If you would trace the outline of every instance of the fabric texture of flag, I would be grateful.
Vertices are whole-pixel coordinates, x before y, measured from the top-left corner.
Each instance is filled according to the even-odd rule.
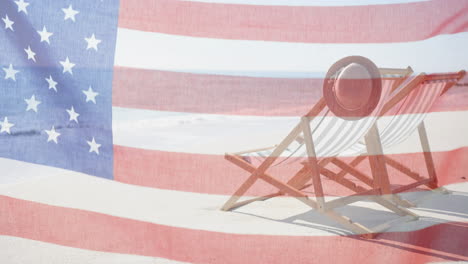
[[[2,153],[3,157],[79,171],[111,179],[113,173],[112,143],[112,73],[115,44],[118,9],[118,3],[107,5],[103,9],[83,2],[76,2],[64,8],[62,2],[52,1],[41,3],[45,7],[38,12],[26,2],[2,1],[1,8],[4,21],[11,21],[2,33],[1,59],[5,76],[2,81],[2,134],[9,134],[1,137]],[[83,6],[80,11],[72,9]]]
[[[425,116],[424,120],[439,187],[444,187],[449,193],[438,192],[422,186],[401,194],[402,199],[415,202],[417,206],[407,209],[420,216],[418,220],[392,226],[373,239],[364,239],[292,197],[284,196],[253,203],[232,211],[221,211],[222,205],[250,175],[225,160],[226,153],[277,145],[322,97],[324,79],[329,68],[339,59],[353,55],[365,56],[380,68],[413,69],[412,78],[420,74],[457,73],[468,68],[468,0],[333,0],[94,0],[0,0],[0,263],[348,263],[415,263],[468,261],[466,238],[468,234],[468,139],[468,90],[466,77],[438,98]],[[384,150],[387,157],[408,167],[412,174],[428,174],[416,130],[406,141]],[[366,201],[339,208],[339,212],[366,224],[375,225],[397,217],[388,210]],[[269,168],[268,172],[285,181],[290,173],[302,167],[293,157]],[[327,200],[350,195],[347,189],[324,177],[324,196]],[[254,198],[278,191],[270,185],[260,182],[245,193],[245,198]],[[410,183],[396,168],[388,168],[389,175],[396,188]],[[356,166],[361,173],[372,176],[372,168],[367,163]],[[391,122],[395,115],[391,112],[380,115],[381,123]],[[356,156],[343,154],[341,159],[350,164]],[[253,164],[263,157],[260,150],[249,162]],[[420,114],[417,108],[407,116]],[[314,195],[314,188],[305,191]]]

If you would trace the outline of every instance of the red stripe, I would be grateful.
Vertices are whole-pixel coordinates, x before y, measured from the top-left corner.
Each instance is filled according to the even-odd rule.
[[[0,234],[20,237],[73,247],[100,251],[161,257],[175,260],[199,263],[351,263],[423,263],[431,261],[445,261],[468,260],[466,245],[466,237],[468,237],[468,225],[464,223],[444,223],[414,232],[381,234],[377,240],[363,240],[354,236],[318,237],[256,235],[239,235],[171,227],[128,219],[92,212],[74,209],[45,205],[4,196],[0,196]]]
[[[122,0],[120,4],[119,27],[170,34],[213,38],[274,41],[328,43],[372,43],[416,41],[426,39],[440,34],[449,34],[467,30],[462,25],[467,22],[467,2],[463,0],[437,0],[413,3],[378,5],[362,6],[327,7],[307,6],[265,6],[226,4],[165,0],[141,0],[137,6],[130,0]]]
[[[113,90],[113,105],[121,107],[180,112],[220,114],[245,115],[285,116],[301,116],[309,110],[322,94],[323,79],[268,78],[186,73],[128,68],[116,67],[114,71]],[[455,111],[468,109],[468,89],[461,87],[453,87],[449,92],[439,99],[432,111]],[[129,89],[129,87],[136,87],[139,89]]]
[[[241,184],[248,177],[248,173],[229,162],[225,160],[223,156],[215,155],[190,154],[139,149],[120,146],[114,146],[114,179],[121,182],[132,184],[157,188],[190,192],[231,195]],[[433,156],[438,177],[441,185],[465,181],[466,173],[468,169],[468,147],[446,152],[434,152]],[[408,154],[391,155],[394,159],[398,160],[423,176],[427,175],[424,159],[420,153]],[[291,165],[284,165],[272,168],[267,171],[274,175],[283,175],[279,179],[285,180],[298,170],[300,163]],[[348,195],[349,191],[343,187],[337,186],[333,181],[323,179],[325,195]],[[256,196],[264,195],[277,190],[260,181],[246,194]],[[390,170],[391,181],[394,185],[409,183],[409,178],[391,169]],[[366,161],[358,169],[370,176],[370,171]]]

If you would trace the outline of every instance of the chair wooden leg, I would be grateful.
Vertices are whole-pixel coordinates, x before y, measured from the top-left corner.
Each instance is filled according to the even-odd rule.
[[[377,126],[374,124],[367,134],[365,138],[367,150],[371,171],[373,176],[374,184],[374,188],[380,188],[384,194],[391,194],[391,188],[387,171],[381,143]]]
[[[265,201],[271,198],[279,196],[284,195],[284,193],[280,191],[280,192],[271,193],[266,195],[239,202],[236,201],[241,198],[233,195],[229,201],[222,207],[222,210],[230,210],[249,204],[256,201]],[[310,184],[307,184],[311,179],[309,166],[304,166],[286,183],[289,185],[299,190],[303,189],[310,186]],[[245,162],[235,158],[235,155],[226,155],[226,159],[238,166],[249,172],[253,171],[249,167],[248,169]],[[319,161],[319,166],[326,166],[331,160],[331,158],[327,158]]]
[[[304,166],[289,180],[288,180],[287,184],[299,189],[300,187],[304,185],[311,179],[310,176],[310,168],[306,166]]]
[[[250,199],[238,202],[231,204],[229,208],[225,210],[223,206],[223,208],[222,210],[226,211],[235,209],[251,203],[254,202],[261,201],[265,201],[272,198],[282,195],[284,195],[280,192],[276,192],[278,193],[274,193],[267,195]]]
[[[236,190],[236,191],[224,205],[223,204],[222,210],[226,211],[230,210],[235,207],[239,207],[238,206],[234,206],[236,203],[249,188],[257,181],[258,177],[257,175],[253,174]]]
[[[432,186],[433,182],[431,178],[425,178],[421,176],[417,173],[412,171],[408,168],[402,164],[394,160],[387,156],[386,155],[386,160],[387,164],[398,170],[404,174],[410,177],[416,181],[416,182],[392,190],[395,194],[411,189],[415,188],[421,185],[425,185],[429,187],[432,192],[443,194],[450,194],[450,191],[443,187],[438,187]],[[415,207],[417,203],[423,200],[421,198],[416,201],[412,201],[410,205],[405,207]]]
[[[318,161],[316,157],[315,149],[313,141],[313,137],[311,132],[310,123],[310,119],[307,117],[302,117],[301,121],[302,125],[304,138],[308,159],[308,164],[310,167],[310,172],[312,179],[315,195],[319,206],[319,210],[325,210],[325,201],[323,189],[320,176]]]
[[[311,180],[310,173],[310,168],[307,166],[303,166],[301,170],[294,175],[287,183],[289,185],[299,190],[302,190],[311,186],[313,184],[306,184]],[[236,203],[231,206],[229,210],[231,210],[251,203],[257,201],[265,201],[272,198],[283,195],[285,194],[280,191],[278,192],[272,193],[259,197],[254,198]],[[319,166],[324,166],[329,163],[331,159],[325,159],[319,162]]]
[[[416,181],[420,181],[425,179],[424,178],[416,172],[413,171],[407,167],[395,160],[388,156],[386,156],[385,159],[387,164],[392,167],[404,174],[410,177]]]
[[[290,195],[309,206],[315,209],[319,209],[319,204],[316,202],[310,199],[303,193],[289,185],[278,180],[274,178],[267,174],[264,174],[259,177],[279,189],[283,192]],[[323,210],[318,211],[339,223],[346,228],[352,231],[357,234],[362,235],[367,235],[373,233],[372,230],[358,223],[353,221],[346,217],[330,209]]]
[[[247,180],[243,182],[243,183],[223,206],[221,210],[227,211],[240,206],[245,205],[254,201],[236,203],[254,183],[258,180],[259,176],[257,173],[257,169],[249,163],[239,157],[234,155],[226,154],[225,159],[245,170],[251,174]]]
[[[334,164],[344,171],[345,171],[364,183],[371,187],[373,187],[373,179],[367,175],[354,168],[353,166],[349,165],[343,161],[337,158],[334,158],[332,162]]]
[[[353,168],[360,164],[362,161],[366,159],[366,156],[358,156],[349,163],[349,166],[353,167]],[[342,169],[337,175],[338,178],[342,178],[348,174],[348,170],[344,169]]]
[[[327,169],[322,167],[320,173],[325,176],[356,193],[362,193],[368,191],[362,187],[357,185],[351,181],[345,178],[338,177],[339,175]],[[401,216],[406,215],[417,217],[417,215],[406,209],[398,207],[391,202],[384,198],[379,196],[370,196],[372,200],[376,202],[382,206],[396,213]],[[390,197],[395,196],[394,194]]]
[[[225,211],[231,210],[248,204],[255,201],[263,201],[268,199],[274,197],[281,195],[285,193],[283,189],[280,189],[280,192],[274,193],[260,197],[255,198],[251,199],[245,201],[237,202],[245,193],[259,178],[262,174],[258,173],[259,169],[255,167],[238,156],[234,155],[226,154],[224,158],[229,161],[252,174],[236,191],[224,205],[221,209]],[[302,186],[296,189],[301,189],[305,185],[300,185]]]
[[[412,171],[408,168],[402,164],[395,160],[390,158],[391,157],[386,156],[386,158],[387,164],[398,170],[408,176],[417,181],[414,187],[416,187],[420,185],[425,185],[429,187],[430,187],[428,181],[430,182],[433,180],[429,178],[425,178],[421,176],[417,173]],[[442,187],[438,187],[434,189],[430,188],[432,189],[432,191],[444,193],[449,193],[449,191]]]
[[[391,201],[395,202],[395,197],[399,197],[394,195],[390,195],[390,197],[386,198],[378,196],[373,197],[372,199],[376,202],[388,209],[396,213],[401,216],[411,216],[415,220],[419,218],[419,216],[405,208],[400,208],[402,207],[397,206],[393,203]],[[404,201],[400,202],[406,204],[407,200],[402,200]],[[406,207],[414,207],[412,206],[403,206]],[[400,205],[400,203],[396,204]]]
[[[226,211],[231,209],[235,207],[236,203],[241,197],[256,181],[274,162],[277,158],[294,139],[301,133],[302,127],[299,123],[288,135],[273,151],[270,155],[258,168],[254,167],[250,164],[237,156],[228,154],[225,155],[225,158],[238,166],[251,173],[251,175],[237,190],[223,206],[222,209]]]
[[[327,216],[339,223],[343,226],[352,231],[356,234],[364,236],[366,238],[371,238],[375,237],[375,235],[374,231],[364,226],[359,223],[353,221],[347,217],[340,214],[333,210],[328,210],[324,212]]]
[[[438,181],[432,156],[426,131],[425,127],[424,122],[421,122],[421,123],[418,127],[419,136],[421,144],[423,151],[425,162],[429,177],[431,180],[430,182],[426,184],[430,188],[434,189],[438,187]]]
[[[303,162],[303,166],[288,182],[288,184],[298,189],[300,189],[304,188],[311,179],[311,175],[310,170],[311,170],[310,166],[307,165],[306,161],[304,164]],[[324,158],[318,162],[319,167],[324,167],[330,163],[333,159],[334,158]]]
[[[387,169],[386,166],[386,158],[385,158],[380,140],[379,132],[377,127],[375,123],[369,131],[365,138],[368,155],[370,166],[374,181],[374,188],[380,188],[383,194],[393,198],[391,199],[397,204],[404,207],[410,207],[415,206],[410,202],[405,200],[396,195],[392,194],[392,192]]]

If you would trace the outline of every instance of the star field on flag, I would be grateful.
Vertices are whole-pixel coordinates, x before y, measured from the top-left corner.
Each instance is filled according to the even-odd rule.
[[[79,171],[111,179],[113,170],[112,117],[112,80],[118,10],[118,0],[115,4],[98,1],[91,4],[86,1],[46,1],[8,0],[0,2],[0,87],[0,152],[2,157]]]

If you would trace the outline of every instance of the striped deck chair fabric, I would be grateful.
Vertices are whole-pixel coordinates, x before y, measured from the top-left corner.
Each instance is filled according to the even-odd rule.
[[[423,121],[430,109],[441,95],[448,83],[456,83],[458,80],[455,78],[452,79],[442,80],[429,80],[423,82],[417,87],[400,103],[396,105],[390,113],[393,117],[386,124],[382,124],[383,129],[381,129],[380,135],[381,143],[384,148],[388,148],[397,145],[405,140],[413,133],[417,130],[417,128]],[[365,144],[359,142],[346,151],[345,154],[353,155],[365,153],[366,149]],[[395,93],[400,92],[397,89]]]
[[[406,77],[411,71],[396,70],[382,69],[383,73],[389,71],[390,73],[382,74],[382,95],[378,106],[369,116],[356,120],[346,120],[336,116],[326,106],[311,122],[312,133],[317,157],[332,157],[340,154],[346,151],[351,147],[355,147],[378,118],[378,114],[391,93]],[[297,158],[306,157],[306,151],[303,139],[304,135],[301,134],[298,139],[292,142],[277,161],[276,164],[297,162]],[[241,154],[245,159],[254,162],[261,162],[271,154],[274,149],[268,149],[264,150],[256,151]]]

